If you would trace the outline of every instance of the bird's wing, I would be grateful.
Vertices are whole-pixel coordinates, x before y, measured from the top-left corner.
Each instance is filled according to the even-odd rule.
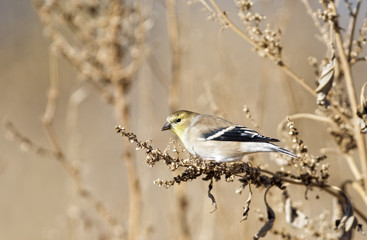
[[[245,127],[236,125],[231,126],[212,129],[211,129],[203,134],[203,137],[205,140],[224,141],[249,142],[279,142],[279,140],[274,138],[266,137],[262,135],[255,131]]]

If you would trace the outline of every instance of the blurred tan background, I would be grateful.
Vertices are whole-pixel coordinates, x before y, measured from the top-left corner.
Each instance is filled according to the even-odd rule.
[[[180,42],[182,49],[182,82],[180,86],[180,108],[200,112],[220,114],[231,121],[253,127],[242,110],[245,104],[249,107],[254,118],[260,125],[264,134],[277,138],[276,126],[289,114],[315,111],[316,101],[283,73],[271,61],[258,57],[249,44],[241,39],[230,30],[220,30],[219,24],[207,19],[207,14],[199,3],[189,5],[186,1],[177,1]],[[8,141],[6,131],[2,126],[0,144],[0,239],[105,239],[108,229],[93,208],[77,195],[74,184],[59,163],[52,158],[42,157],[12,141]],[[89,190],[108,207],[121,226],[114,231],[125,233],[128,223],[128,195],[125,164],[121,159],[123,139],[113,130],[117,123],[112,107],[103,101],[98,93],[86,83],[80,80],[72,66],[62,58],[58,58],[59,85],[60,89],[55,118],[54,129],[64,151],[81,165],[83,179]],[[46,105],[46,93],[49,86],[49,40],[43,35],[43,26],[30,1],[2,0],[0,4],[0,117],[10,120],[22,134],[41,146],[50,147],[41,122]],[[139,70],[128,97],[131,102],[131,131],[135,132],[140,140],[153,139],[153,146],[164,149],[173,134],[160,131],[168,112],[168,86],[170,79],[171,60],[167,29],[165,1],[148,2],[153,25],[148,35],[147,43],[153,47],[152,54]],[[218,203],[218,210],[211,215],[212,206],[207,196],[207,183],[199,180],[185,184],[188,202],[188,220],[192,239],[245,239],[252,236],[262,224],[257,220],[256,206],[263,211],[262,194],[255,191],[255,202],[247,221],[240,223],[243,205],[247,198],[247,191],[242,195],[234,194],[240,183],[215,183],[213,193]],[[266,0],[258,4],[256,9],[268,17],[266,21],[282,29],[284,58],[294,71],[315,88],[315,77],[307,59],[310,55],[321,60],[327,50],[315,37],[316,31],[302,4],[291,0],[276,1]],[[175,214],[176,203],[174,189],[163,189],[152,183],[155,179],[173,177],[165,165],[159,164],[153,168],[146,166],[142,152],[134,152],[142,191],[142,207],[140,239],[173,239],[177,230]],[[320,147],[333,147],[334,143],[330,140],[323,125],[298,120],[296,124],[311,153],[318,154]],[[240,25],[232,2],[218,1],[235,23]],[[359,90],[365,79],[367,69],[357,65],[355,71],[356,86]],[[337,165],[333,165],[331,180],[338,184],[338,175],[345,174]],[[77,124],[77,132],[70,132],[69,122]],[[268,163],[268,154],[260,155],[261,162]],[[326,197],[319,202],[328,206],[331,200]],[[79,105],[73,106],[73,100],[80,100]],[[303,200],[302,191],[298,200]],[[310,198],[320,192],[315,191]],[[304,209],[309,209],[306,201]],[[266,239],[273,239],[270,234]]]

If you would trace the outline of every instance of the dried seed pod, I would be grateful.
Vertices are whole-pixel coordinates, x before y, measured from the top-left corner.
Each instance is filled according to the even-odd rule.
[[[335,60],[335,56],[333,56],[328,64],[327,64],[322,68],[321,75],[318,80],[318,87],[314,90],[317,94],[317,104],[321,106],[329,106],[330,102],[327,99],[327,95],[331,89],[332,87],[334,76]]]

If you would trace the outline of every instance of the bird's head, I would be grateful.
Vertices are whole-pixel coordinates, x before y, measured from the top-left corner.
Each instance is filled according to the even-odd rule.
[[[174,112],[167,117],[167,121],[162,128],[162,131],[171,129],[177,136],[181,138],[181,137],[189,126],[193,118],[198,114],[196,113],[184,110]]]

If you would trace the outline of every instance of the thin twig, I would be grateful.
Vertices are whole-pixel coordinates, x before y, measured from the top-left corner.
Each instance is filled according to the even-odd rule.
[[[58,97],[58,67],[57,58],[50,52],[49,51],[50,71],[50,86],[47,95],[47,103],[45,111],[42,120],[46,133],[53,147],[53,149],[57,155],[62,154],[61,152],[61,148],[57,140],[52,128],[52,124],[55,112],[57,99]]]
[[[290,115],[288,116],[290,120],[303,119],[308,119],[313,120],[330,124],[334,124],[334,123],[330,118],[317,115],[308,113],[298,113],[296,114]]]
[[[348,29],[348,34],[346,34],[350,37],[347,40],[346,44],[348,47],[347,54],[347,58],[349,62],[351,59],[351,55],[353,44],[353,42],[355,30],[357,19],[361,4],[362,0],[358,0],[357,4],[354,10],[355,11],[351,10],[350,15],[351,16]]]
[[[50,149],[37,144],[32,141],[28,138],[24,136],[15,128],[14,124],[5,117],[3,120],[3,125],[7,132],[7,138],[8,138],[13,141],[18,142],[21,150],[24,151],[30,151],[34,152],[38,155],[48,157],[53,157],[54,153],[53,149]]]
[[[330,124],[334,124],[334,122],[329,118],[313,114],[307,113],[299,113],[297,114],[289,115],[280,122],[277,127],[277,134],[280,136],[286,123],[287,123],[288,119],[292,121],[294,120],[301,119],[308,119],[313,120],[324,123]]]
[[[354,189],[359,195],[362,199],[365,205],[366,207],[367,205],[367,194],[365,193],[363,188],[360,183],[359,183],[355,181],[353,181],[352,186]]]
[[[357,181],[363,180],[363,177],[360,172],[353,158],[353,157],[348,154],[343,154],[343,157],[345,157],[346,161],[350,168],[354,176]],[[367,204],[366,205],[367,207]]]

